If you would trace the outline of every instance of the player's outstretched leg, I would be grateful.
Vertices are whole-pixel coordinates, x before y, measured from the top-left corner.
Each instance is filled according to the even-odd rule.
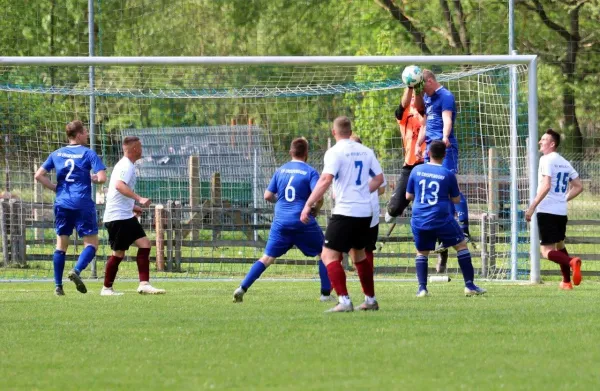
[[[62,276],[64,271],[65,261],[66,254],[65,251],[59,250],[55,250],[53,257],[53,265],[55,288],[55,295],[60,296],[64,296],[64,293],[62,281]]]
[[[341,262],[338,260],[334,260],[326,265],[329,278],[334,289],[338,296],[338,304],[334,307],[325,312],[351,312],[354,310],[353,305],[347,291],[346,279],[346,275]]]
[[[417,297],[420,298],[427,297],[429,294],[427,289],[428,267],[428,259],[427,255],[418,254],[415,259],[416,270],[417,274],[417,278],[419,286],[418,288]]]
[[[238,288],[234,291],[233,298],[233,303],[238,303],[243,302],[243,296],[252,285],[262,274],[266,270],[267,266],[261,260],[257,260],[252,266]]]
[[[117,292],[113,290],[113,284],[117,274],[119,265],[124,258],[113,255],[108,258],[106,264],[104,281],[104,285],[101,291],[101,296],[119,296],[123,294],[122,292]]]
[[[321,284],[321,291],[320,302],[326,302],[331,301],[336,299],[331,295],[331,289],[332,289],[330,280],[327,273],[327,269],[322,260],[320,259],[318,262],[320,282]]]
[[[164,294],[167,292],[163,289],[155,288],[149,284],[149,261],[150,247],[146,248],[139,248],[137,253],[136,260],[138,269],[140,284],[137,289],[138,294]]]
[[[462,272],[465,283],[464,293],[467,296],[481,295],[487,292],[485,289],[479,287],[474,284],[474,269],[472,263],[470,251],[466,247],[459,250],[457,250],[458,262]]]

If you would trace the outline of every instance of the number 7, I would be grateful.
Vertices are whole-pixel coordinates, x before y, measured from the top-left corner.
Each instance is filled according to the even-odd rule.
[[[359,170],[356,182],[355,181],[356,185],[361,185],[361,180],[360,180],[362,172],[363,166],[363,161],[355,161],[355,168],[358,167],[359,167]]]

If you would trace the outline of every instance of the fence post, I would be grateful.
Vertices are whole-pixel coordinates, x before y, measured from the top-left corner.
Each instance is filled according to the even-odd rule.
[[[190,223],[193,225],[190,227],[192,235],[192,240],[199,240],[199,228],[193,227],[194,221],[193,217],[195,213],[201,213],[199,212],[195,212],[192,210],[200,205],[201,196],[200,169],[200,160],[199,156],[189,156],[188,162],[189,188],[189,204],[192,209]]]
[[[489,231],[489,269],[494,271],[496,267],[496,249],[497,235],[496,237],[497,229],[497,215],[493,214],[488,215]]]
[[[488,155],[488,214],[498,214],[498,203],[499,199],[498,194],[499,191],[497,177],[498,172],[497,165],[497,159],[496,148],[492,147],[493,148],[489,148]]]
[[[43,187],[38,181],[34,179],[34,203],[36,204],[43,203]],[[40,210],[38,207],[34,206],[33,209],[33,218],[36,223],[43,221],[43,209]],[[44,238],[44,229],[37,227],[34,230],[34,239],[39,240]],[[35,163],[35,168],[40,167],[40,163],[36,158]]]
[[[164,271],[165,258],[164,255],[164,231],[163,216],[164,208],[162,204],[155,205],[155,220],[156,242],[156,263],[157,271]]]
[[[167,271],[171,272],[173,268],[173,221],[172,217],[173,209],[173,200],[168,200],[166,205],[165,216],[166,245],[166,259]]]
[[[181,271],[182,247],[182,205],[180,201],[175,201],[174,203],[173,216],[172,214],[173,224],[174,246],[175,271],[179,272]]]
[[[22,213],[22,206],[21,202],[15,199],[9,199],[9,214],[10,218],[9,220],[11,257],[13,263],[17,263],[24,266],[26,262],[24,251],[25,248],[24,243],[24,238],[22,234],[22,222],[23,218]]]
[[[9,245],[9,235],[8,216],[9,218],[8,209],[8,202],[4,198],[0,198],[0,234],[2,246],[2,251],[4,266],[8,266],[10,263],[9,252],[10,254]]]
[[[487,240],[487,213],[482,213],[480,220],[480,234],[481,256],[481,271],[482,277],[487,278],[489,274],[489,258]]]

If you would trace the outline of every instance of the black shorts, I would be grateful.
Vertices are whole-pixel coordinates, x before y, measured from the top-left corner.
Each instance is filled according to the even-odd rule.
[[[353,217],[333,214],[326,229],[324,247],[343,253],[347,253],[351,249],[365,249],[369,241],[369,235],[370,225],[372,217]]]
[[[378,224],[373,227],[369,228],[368,240],[367,244],[365,248],[366,251],[370,251],[372,252],[376,250],[376,245],[378,237],[379,231],[379,224]]]
[[[145,232],[143,228],[136,217],[124,220],[119,220],[108,222],[104,224],[109,234],[109,242],[110,246],[113,251],[126,251],[137,240],[146,236]]]
[[[396,217],[400,216],[409,204],[411,202],[406,199],[406,190],[409,178],[413,168],[424,163],[419,162],[414,165],[406,165],[402,167],[401,172],[396,184],[396,187],[388,203],[387,207],[387,211],[392,217]]]
[[[548,213],[538,212],[537,215],[538,228],[540,237],[540,244],[545,245],[551,245],[563,241],[566,236],[566,227],[568,219],[566,215],[557,215]]]

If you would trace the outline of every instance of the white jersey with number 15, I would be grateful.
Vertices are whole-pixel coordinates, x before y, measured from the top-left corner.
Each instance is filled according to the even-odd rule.
[[[538,177],[538,188],[542,182],[544,176],[549,176],[551,179],[551,186],[550,190],[544,199],[539,204],[537,208],[537,212],[547,213],[557,215],[567,215],[567,199],[566,194],[568,190],[569,181],[579,177],[578,173],[566,159],[556,152],[553,152],[541,157],[539,162]]]

